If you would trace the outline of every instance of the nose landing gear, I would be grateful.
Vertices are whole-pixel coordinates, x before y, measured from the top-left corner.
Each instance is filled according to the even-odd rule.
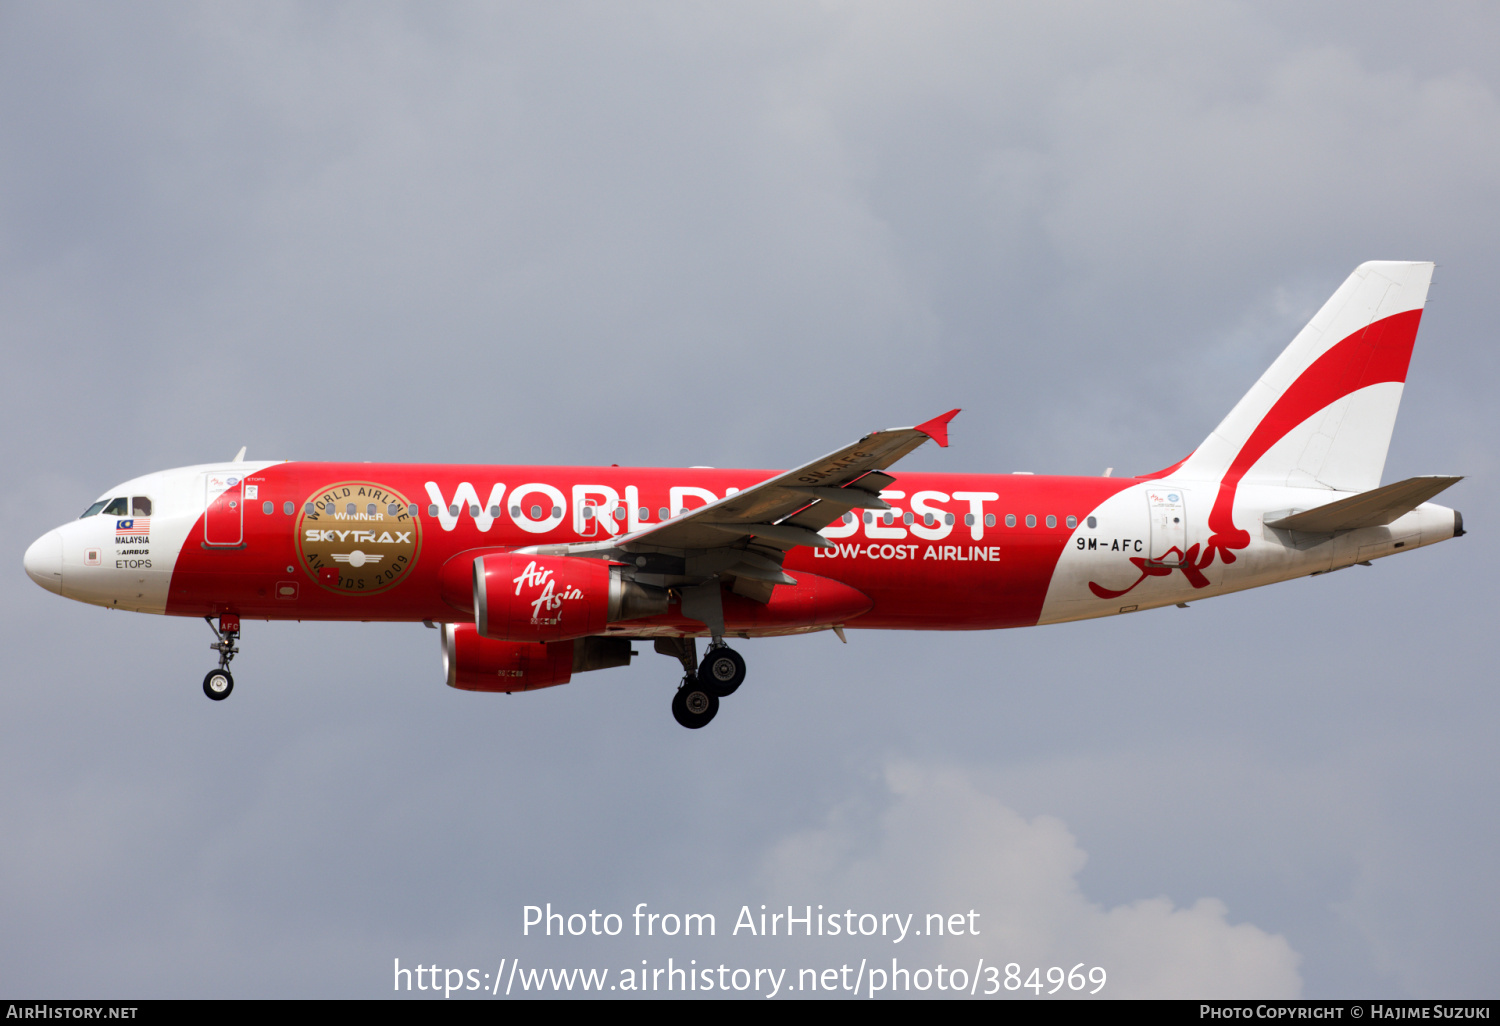
[[[203,681],[203,689],[206,696],[215,701],[221,701],[229,696],[233,689],[233,678],[228,668],[230,662],[239,651],[235,644],[240,634],[240,617],[233,615],[222,615],[219,620],[219,626],[215,627],[211,616],[203,617],[217,638],[216,642],[209,645],[210,649],[220,653],[220,666],[206,675]]]

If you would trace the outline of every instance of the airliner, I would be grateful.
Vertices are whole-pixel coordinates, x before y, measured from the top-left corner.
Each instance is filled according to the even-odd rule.
[[[683,667],[670,708],[688,729],[705,726],[746,678],[746,663],[728,640],[845,630],[973,630],[1022,627],[1133,613],[1365,564],[1464,534],[1462,514],[1429,501],[1461,478],[1423,475],[1381,486],[1381,476],[1433,268],[1428,262],[1368,262],[1357,268],[1203,443],[1173,467],[1136,477],[891,473],[898,461],[929,440],[945,447],[954,410],[915,426],[875,432],[793,470],[329,463],[235,459],[148,474],[108,489],[78,518],[44,534],[24,554],[25,571],[38,585],[63,597],[112,609],[205,618],[220,662],[202,681],[209,699],[227,698],[244,620],[343,620],[421,622],[439,632],[446,684],[476,693],[528,691],[568,683],[573,675],[627,665],[646,641]]]

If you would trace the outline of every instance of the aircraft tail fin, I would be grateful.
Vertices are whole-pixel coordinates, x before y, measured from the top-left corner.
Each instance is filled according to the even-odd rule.
[[[1209,437],[1181,464],[1171,469],[1174,476],[1236,483],[1240,480],[1357,492],[1378,487],[1434,265],[1429,262],[1366,262],[1354,271]]]

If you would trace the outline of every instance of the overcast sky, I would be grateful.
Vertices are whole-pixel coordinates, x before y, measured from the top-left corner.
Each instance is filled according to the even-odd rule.
[[[0,411],[11,490],[11,572],[0,579],[0,992],[16,996],[384,996],[394,960],[492,972],[503,957],[528,965],[836,967],[850,960],[1104,966],[1108,995],[1494,996],[1500,945],[1494,649],[1497,469],[1495,281],[1500,272],[1500,9],[1479,3],[1411,4],[96,4],[0,2]],[[750,678],[707,730],[686,732],[669,715],[676,663],[656,655],[534,695],[484,696],[444,688],[436,634],[417,625],[247,623],[232,701],[203,699],[209,633],[201,622],[108,612],[43,593],[21,571],[24,547],[119,481],[154,470],[230,457],[401,461],[786,467],[883,428],[961,407],[950,450],[924,447],[902,469],[1136,474],[1172,464],[1197,445],[1354,266],[1368,258],[1439,262],[1384,477],[1469,474],[1441,500],[1464,511],[1469,537],[1325,577],[1107,621],[984,634],[869,633],[741,643]],[[793,941],[728,935],[743,904],[881,912],[980,912],[980,937]],[[522,938],[523,905],[567,910],[713,912],[719,936],[703,942]]]

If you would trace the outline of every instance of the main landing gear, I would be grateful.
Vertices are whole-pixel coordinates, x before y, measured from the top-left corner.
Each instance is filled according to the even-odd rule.
[[[230,662],[239,651],[235,644],[241,631],[239,617],[234,615],[222,615],[219,621],[219,627],[215,627],[211,616],[203,617],[217,638],[216,642],[209,645],[210,649],[220,653],[220,666],[206,675],[203,681],[203,689],[206,696],[215,701],[221,701],[230,695],[234,685],[232,676],[228,668]]]
[[[696,661],[696,640],[692,638],[657,639],[655,646],[659,653],[677,656],[686,671],[681,684],[672,701],[673,716],[681,726],[691,729],[698,729],[708,724],[718,712],[720,699],[734,693],[745,679],[746,667],[744,658],[717,638],[712,641],[701,664]]]
[[[674,717],[680,725],[690,729],[700,728],[708,724],[718,712],[720,702],[717,695],[699,683],[694,675],[684,676],[683,682],[673,698],[671,707]]]
[[[746,665],[744,659],[735,651],[720,641],[717,647],[711,645],[699,667],[698,677],[721,697],[726,697],[734,693],[745,679],[746,673]]]

